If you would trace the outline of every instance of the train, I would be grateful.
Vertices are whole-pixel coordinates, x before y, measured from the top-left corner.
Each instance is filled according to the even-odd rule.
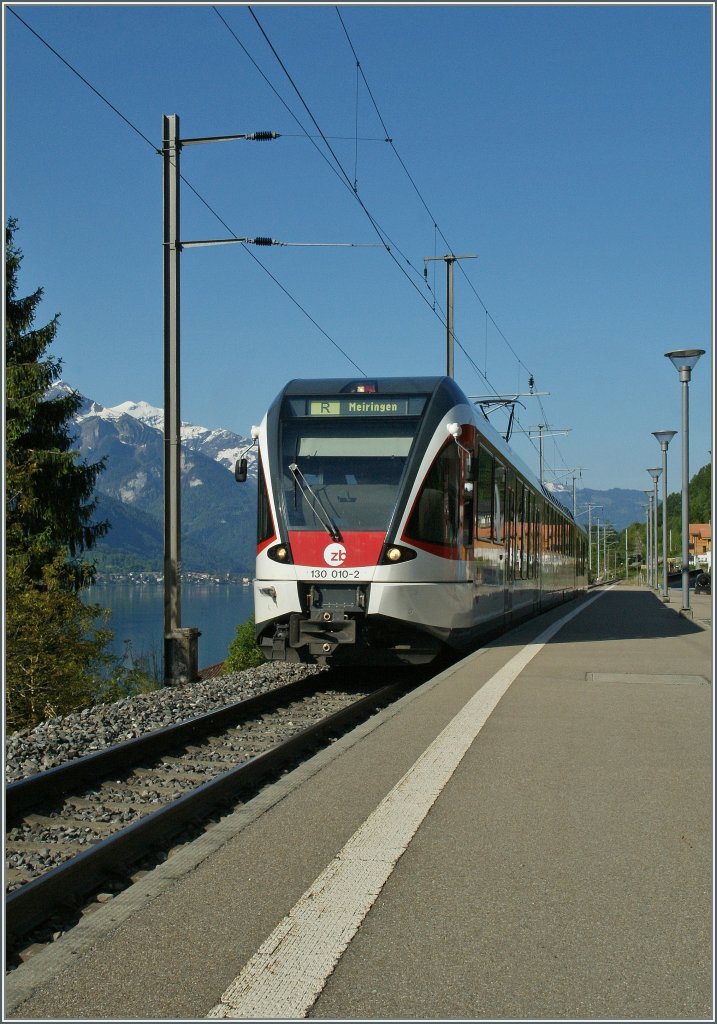
[[[521,462],[481,408],[469,400],[451,376],[294,379],[279,392],[259,426],[252,429],[258,464],[257,546],[254,597],[256,640],[267,661],[346,665],[421,665],[469,651],[516,624],[580,593],[587,588],[587,539],[570,512]],[[237,480],[247,479],[247,459],[236,465]]]

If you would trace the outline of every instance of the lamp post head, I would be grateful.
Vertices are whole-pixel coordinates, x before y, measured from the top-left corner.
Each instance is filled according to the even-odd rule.
[[[649,468],[647,471],[652,477],[655,483],[661,474],[662,470],[661,468]]]
[[[675,367],[679,372],[681,382],[689,382],[691,378],[691,372],[701,356],[704,354],[705,350],[695,349],[686,349],[682,350],[676,350],[665,353],[665,356],[670,359]]]
[[[652,432],[660,445],[663,452],[667,451],[670,442],[677,432],[672,430],[667,430],[661,431]]]

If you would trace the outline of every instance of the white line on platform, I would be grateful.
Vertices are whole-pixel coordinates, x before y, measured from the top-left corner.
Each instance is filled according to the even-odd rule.
[[[497,704],[519,674],[561,628],[603,594],[602,590],[558,620],[520,651],[468,701],[361,826],[244,967],[206,1017],[235,1019],[298,1018],[305,1017],[420,825]]]

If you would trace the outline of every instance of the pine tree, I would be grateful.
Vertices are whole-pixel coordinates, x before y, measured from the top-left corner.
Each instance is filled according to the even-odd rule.
[[[82,402],[76,391],[58,398],[48,398],[48,389],[60,378],[61,361],[47,352],[58,330],[59,314],[43,328],[33,328],[43,289],[24,298],[17,297],[18,275],[22,254],[13,241],[17,223],[11,218],[6,229],[6,448],[5,452],[6,554],[6,718],[9,730],[34,725],[49,714],[76,710],[91,703],[98,668],[110,662],[103,650],[111,634],[94,621],[104,618],[101,608],[83,605],[77,592],[94,578],[94,565],[81,557],[110,528],[107,522],[93,523],[96,501],[93,496],[96,479],[104,467],[104,461],[88,465],[72,449],[70,421]]]
[[[109,524],[91,522],[97,503],[93,496],[97,477],[104,467],[104,460],[93,464],[82,463],[71,449],[70,420],[80,407],[82,397],[76,392],[53,398],[46,398],[49,389],[60,378],[62,362],[47,352],[57,333],[59,314],[43,328],[32,329],[43,292],[41,288],[25,298],[17,298],[17,280],[22,254],[14,245],[15,220],[9,220],[6,234],[6,540],[8,552],[24,551],[30,558],[30,575],[37,584],[41,581],[43,565],[54,561],[59,553],[67,551],[68,582],[76,589],[91,580],[92,566],[75,558],[108,531]]]

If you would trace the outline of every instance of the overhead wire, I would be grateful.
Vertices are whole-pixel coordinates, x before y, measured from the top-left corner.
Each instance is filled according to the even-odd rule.
[[[55,56],[95,95],[119,117],[130,129],[152,148],[155,153],[161,155],[163,151],[154,143],[99,90],[11,7],[6,8]],[[240,243],[244,250],[332,345],[365,377],[365,372],[343,348],[335,341],[303,306],[299,301],[278,279],[244,242]],[[238,234],[234,231],[192,183],[180,172],[181,180],[204,206],[230,234],[235,239],[239,238]]]
[[[383,243],[389,255],[419,295],[443,325],[447,327],[447,319],[436,311],[435,302],[431,303],[415,284],[393,254],[392,248],[400,251],[373,216],[352,184],[349,176],[325,135],[304,97],[250,5],[248,9],[267,44],[325,144],[336,166],[338,176],[356,199]],[[478,366],[454,333],[454,341],[464,354],[479,376],[483,376]],[[221,14],[214,8],[217,14],[255,66],[258,66]],[[272,84],[271,88],[299,124],[301,124]],[[419,273],[405,254],[400,253],[418,276]],[[261,71],[262,77],[268,82],[268,78]],[[391,245],[385,243],[387,238]],[[490,381],[485,382],[491,387]],[[387,137],[388,142],[393,141]]]
[[[268,77],[219,10],[213,5],[213,10],[244,54],[287,112],[301,129],[303,136],[311,142],[318,154],[341,183],[356,198],[361,202],[350,180],[327,141],[330,137],[325,134],[314,120],[315,126],[319,133],[318,137],[311,134]],[[400,254],[407,264],[411,264],[408,257],[374,218],[365,210],[382,244],[391,255],[393,249]],[[336,166],[316,143],[316,139],[323,140],[334,158]],[[259,25],[268,45],[272,48],[270,41]],[[278,55],[273,51],[281,67],[282,63]],[[258,20],[249,7],[249,9],[258,25]],[[287,78],[291,81],[291,77],[284,67]],[[307,111],[311,117],[307,104],[302,100]],[[298,89],[292,81],[293,87],[298,94]],[[417,274],[420,273],[412,267]]]
[[[439,234],[452,255],[453,249],[433,214],[416,182],[398,151],[380,110],[348,31],[338,5],[335,9],[345,36],[363,80],[379,121],[392,150],[426,212],[431,219],[434,229],[434,235]],[[497,394],[496,389],[487,376],[487,319],[489,318],[521,366],[530,374],[528,369],[519,358],[482,300],[471,280],[458,260],[460,270],[485,312],[486,318],[486,369],[482,372],[454,333],[454,341],[464,353],[475,370],[493,392]],[[529,437],[529,443],[535,448],[534,442]],[[434,237],[434,255],[436,246]],[[519,422],[519,414],[515,417]]]
[[[390,257],[424,302],[431,308],[431,304],[406,271],[394,254],[393,249],[399,252],[408,265],[412,268],[422,282],[424,277],[413,265],[410,260],[395,244],[373,216],[353,186],[349,176],[332,147],[288,69],[264,29],[250,4],[247,8],[275,58],[315,127],[329,152],[338,171],[339,176],[361,207]]]
[[[392,150],[425,210],[452,255],[453,249],[437,222],[422,193],[397,149],[383,118],[369,83],[366,77],[338,6],[335,9],[349,46],[355,59],[370,98],[380,123]],[[495,327],[518,362],[527,373],[531,372],[525,365],[515,351],[497,323],[489,312],[485,304],[475,288],[469,276],[463,267],[458,266],[481,305]]]
[[[48,49],[103,102],[118,116],[143,140],[156,151],[156,145],[116,107],[71,64],[46,40],[21,17],[14,8],[8,6],[7,10],[11,13]]]
[[[329,142],[329,138],[320,127],[299,89],[253,11],[249,5],[248,9],[272,52],[319,133],[319,137],[332,155],[335,167],[316,144],[304,126],[285,102],[216,7],[213,9],[237,43],[273,91],[328,165],[356,198],[387,252],[415,290],[443,324],[447,326],[445,319],[436,309],[435,289],[428,288],[434,295],[433,303],[420,291],[393,254],[392,249],[399,253],[415,273],[420,274],[407,257],[378,223],[359,196],[355,172],[353,185]],[[434,231],[439,234],[452,253],[450,244],[434,217],[414,179],[397,150],[383,119],[338,7],[336,11],[356,62],[357,74],[361,76],[384,132],[384,141],[390,145],[404,172],[433,223]],[[9,11],[64,65],[139,137],[157,153],[163,152],[98,89],[12,8],[8,7]],[[245,244],[241,243],[243,248],[270,278],[337,350],[363,375],[364,371],[352,358],[318,323],[269,269]],[[181,179],[200,202],[235,239],[239,237],[208,201],[185,176],[180,174]],[[460,267],[462,273],[491,322],[523,369],[528,370],[487,308],[466,272]],[[495,388],[454,333],[454,340],[476,372],[495,393]],[[356,128],[354,139],[357,149],[358,139],[358,95],[357,91]],[[538,399],[541,410],[545,418],[542,402]],[[487,339],[486,335],[486,372],[487,368]]]
[[[452,255],[453,249],[430,208],[410,171],[398,151],[380,110],[344,21],[339,7],[335,6],[336,13],[353,56],[374,108],[382,129],[391,148],[423,207],[433,223],[434,231],[440,235]],[[486,372],[478,371],[483,380],[495,391],[487,376],[487,324],[489,319],[520,367],[532,378],[534,375],[517,353],[507,337],[488,309],[460,261],[458,261],[459,269],[484,311],[486,318],[486,351],[485,356]],[[546,423],[547,419],[540,397],[538,397],[539,407]],[[476,365],[469,356],[469,360],[475,368]],[[467,355],[465,348],[460,345],[463,352]],[[529,438],[531,445],[535,448],[534,442]],[[519,415],[515,417],[519,420]]]

